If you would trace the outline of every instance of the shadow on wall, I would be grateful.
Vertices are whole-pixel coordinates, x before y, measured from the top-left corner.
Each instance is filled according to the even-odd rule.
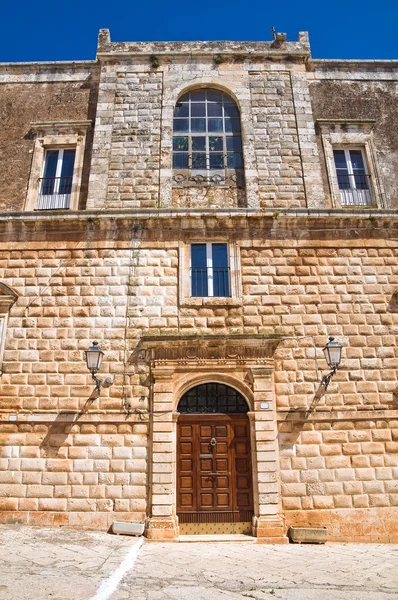
[[[394,291],[389,302],[387,306],[387,311],[391,313],[397,313],[398,311],[398,290],[396,291]]]
[[[41,457],[52,458],[64,458],[64,453],[63,448],[72,444],[72,440],[68,440],[68,438],[71,433],[73,425],[77,423],[80,418],[87,412],[91,405],[98,397],[98,391],[95,389],[85,403],[79,413],[73,413],[66,411],[59,413],[53,423],[49,425],[48,430],[40,445],[40,451]]]

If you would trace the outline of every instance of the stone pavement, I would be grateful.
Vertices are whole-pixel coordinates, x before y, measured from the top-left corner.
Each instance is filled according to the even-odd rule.
[[[281,599],[288,600],[398,600],[398,545],[354,544],[336,544],[323,546],[297,545],[276,546],[245,543],[144,543],[135,562],[112,593],[112,586],[106,584],[114,579],[126,556],[139,541],[135,538],[110,535],[106,533],[58,529],[3,526],[0,530],[0,600],[128,600],[241,600],[251,598],[257,600]]]

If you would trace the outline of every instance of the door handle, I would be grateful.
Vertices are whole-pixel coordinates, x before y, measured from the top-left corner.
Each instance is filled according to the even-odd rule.
[[[216,438],[212,437],[214,438],[211,438],[210,443],[211,446],[216,446],[217,442]]]

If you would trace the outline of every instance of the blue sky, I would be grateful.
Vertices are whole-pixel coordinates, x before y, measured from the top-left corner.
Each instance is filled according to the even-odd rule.
[[[0,61],[74,60],[94,59],[98,30],[103,27],[110,28],[113,41],[180,40],[270,40],[270,26],[287,33],[289,40],[295,40],[299,30],[309,30],[313,58],[353,58],[398,59],[398,49],[396,28],[398,20],[398,0],[361,1],[337,0],[238,0],[187,0],[133,0],[105,1],[69,0],[65,2],[42,0],[3,0],[0,45]]]

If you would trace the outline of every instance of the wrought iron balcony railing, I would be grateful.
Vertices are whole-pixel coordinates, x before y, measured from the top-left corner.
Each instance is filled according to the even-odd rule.
[[[362,206],[366,205],[368,206],[374,204],[371,188],[370,176],[365,174],[339,174],[338,172],[337,177],[340,193],[341,204],[346,205],[357,205]]]
[[[229,267],[191,267],[191,293],[192,297],[231,297],[230,276],[230,271]]]
[[[68,209],[70,205],[70,200],[72,189],[72,183],[73,177],[69,176],[67,177],[45,178],[39,179],[39,193],[37,205],[37,210],[60,209]]]

